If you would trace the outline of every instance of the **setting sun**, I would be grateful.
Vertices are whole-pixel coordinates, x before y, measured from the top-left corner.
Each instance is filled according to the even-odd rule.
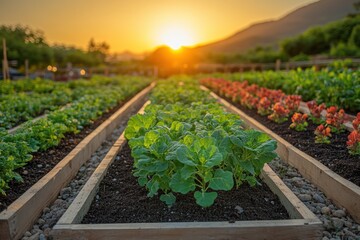
[[[161,44],[164,44],[170,47],[175,50],[176,50],[183,46],[188,46],[194,44],[194,40],[192,35],[187,31],[183,28],[178,27],[174,26],[175,27],[170,27],[162,32],[160,35],[160,40]]]

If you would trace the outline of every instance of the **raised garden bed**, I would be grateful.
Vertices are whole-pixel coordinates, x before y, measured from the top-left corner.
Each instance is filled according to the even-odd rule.
[[[303,176],[309,180],[325,193],[336,204],[347,209],[347,210],[355,220],[355,221],[360,222],[360,187],[348,180],[342,177],[323,164],[321,162],[305,153],[260,123],[250,116],[225,100],[213,93],[210,94],[231,111],[240,115],[245,122],[245,124],[253,128],[258,129],[268,134],[278,142],[277,152],[282,160],[297,168]],[[355,173],[351,175],[355,180],[358,179],[358,174]],[[355,166],[350,170],[357,170],[355,168],[359,162],[354,162]],[[313,139],[313,134],[309,138]],[[346,162],[347,158],[342,160]],[[282,130],[285,126],[281,126]],[[294,130],[294,136],[296,133]]]
[[[321,235],[322,224],[310,210],[296,197],[266,164],[261,175],[264,185],[254,189],[243,189],[251,196],[245,196],[241,189],[230,192],[217,199],[213,207],[203,209],[187,201],[187,196],[181,196],[180,201],[170,209],[156,197],[148,199],[145,191],[133,186],[133,182],[137,183],[136,178],[132,177],[131,172],[132,166],[131,159],[124,135],[121,135],[73,202],[53,229],[52,236],[56,239],[116,239],[120,236],[125,239],[179,239],[183,238],[194,239],[212,239],[217,238],[236,239],[240,237],[248,239],[305,239],[318,239]],[[120,205],[125,201],[124,205],[128,206],[133,213],[122,213],[119,207],[117,211],[115,206]],[[101,206],[94,196],[98,195],[103,204]],[[248,203],[252,201],[259,203],[256,210],[254,204]],[[134,198],[132,203],[126,198]],[[269,206],[273,207],[270,211],[266,211]],[[286,220],[288,213],[291,219]]]
[[[46,206],[56,198],[62,187],[66,185],[78,171],[81,166],[101,144],[106,138],[116,127],[121,120],[123,116],[129,112],[131,108],[138,106],[143,103],[148,92],[152,89],[154,84],[144,89],[120,108],[92,132],[76,145],[76,147],[69,153],[53,168],[42,177],[24,193],[10,204],[5,210],[0,213],[0,239],[19,239],[22,235],[36,220]]]

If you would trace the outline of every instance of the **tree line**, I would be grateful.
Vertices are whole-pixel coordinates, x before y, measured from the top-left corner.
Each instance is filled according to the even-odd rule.
[[[0,40],[1,44],[0,49],[2,55],[3,49],[2,39],[6,39],[7,51],[7,57],[9,61],[17,63],[17,68],[23,68],[24,66],[25,60],[28,60],[31,68],[43,68],[48,65],[55,65],[59,67],[65,67],[70,62],[74,66],[85,66],[89,67],[102,65],[105,61],[106,55],[108,54],[110,46],[105,42],[95,42],[94,39],[90,39],[86,50],[81,49],[76,47],[57,44],[50,46],[45,39],[43,31],[35,30],[27,26],[17,25],[13,26],[9,25],[2,25],[0,28]]]

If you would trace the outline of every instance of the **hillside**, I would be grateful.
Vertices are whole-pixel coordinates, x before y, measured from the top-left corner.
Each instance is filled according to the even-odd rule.
[[[357,0],[320,0],[320,1],[307,5],[296,10],[277,20],[264,22],[255,24],[223,40],[197,47],[194,49],[204,52],[219,52],[223,53],[232,52],[242,53],[256,46],[263,45],[273,45],[278,41],[288,37],[296,35],[311,27],[328,23],[342,18],[354,11],[353,4]]]

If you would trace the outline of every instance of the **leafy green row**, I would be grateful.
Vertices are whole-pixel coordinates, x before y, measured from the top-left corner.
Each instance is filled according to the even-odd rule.
[[[342,70],[329,68],[319,71],[315,71],[315,69],[310,69],[302,70],[300,69],[287,72],[276,72],[272,71],[256,72],[252,72],[240,74],[239,73],[228,75],[218,75],[216,76],[235,81],[247,81],[250,83],[254,83],[262,87],[273,89],[281,89],[287,94],[292,94],[301,95],[304,101],[316,100],[319,103],[324,103],[328,106],[337,106],[353,112],[360,112],[360,71],[344,68]]]
[[[8,188],[8,184],[12,179],[21,180],[20,175],[14,171],[23,166],[32,159],[32,153],[39,151],[43,151],[51,147],[59,145],[60,140],[64,138],[66,133],[77,133],[85,126],[91,123],[101,115],[141,89],[151,82],[147,79],[137,78],[128,78],[122,80],[122,85],[113,85],[93,90],[93,95],[85,95],[78,100],[73,102],[71,106],[61,111],[59,110],[52,112],[45,118],[34,122],[28,122],[13,134],[8,134],[5,129],[0,130],[0,193],[5,194],[5,190]]]
[[[83,80],[71,81],[66,83],[50,81],[51,80],[25,80],[0,82],[0,89],[9,91],[7,93],[0,95],[0,126],[8,129],[42,114],[46,111],[53,111],[66,104],[76,100],[83,96],[95,94],[98,92],[111,86],[116,86],[123,83],[126,80],[119,78],[114,78],[116,79],[95,77],[90,80]]]
[[[176,200],[175,193],[187,194],[192,191],[197,204],[203,207],[212,206],[220,190],[231,190],[234,186],[239,187],[242,183],[246,182],[253,186],[258,183],[256,178],[265,163],[275,158],[276,141],[270,140],[267,135],[255,130],[246,130],[242,128],[241,123],[237,115],[226,113],[219,104],[213,103],[197,85],[189,81],[183,85],[175,84],[176,80],[158,84],[151,99],[156,103],[161,102],[161,105],[152,104],[147,107],[143,115],[135,115],[129,121],[124,135],[129,141],[134,159],[134,176],[138,177],[138,181],[141,186],[145,186],[148,191],[148,196],[152,197],[160,192],[160,199],[171,206]],[[175,99],[182,99],[181,103],[173,103]],[[199,102],[203,96],[207,103]]]

